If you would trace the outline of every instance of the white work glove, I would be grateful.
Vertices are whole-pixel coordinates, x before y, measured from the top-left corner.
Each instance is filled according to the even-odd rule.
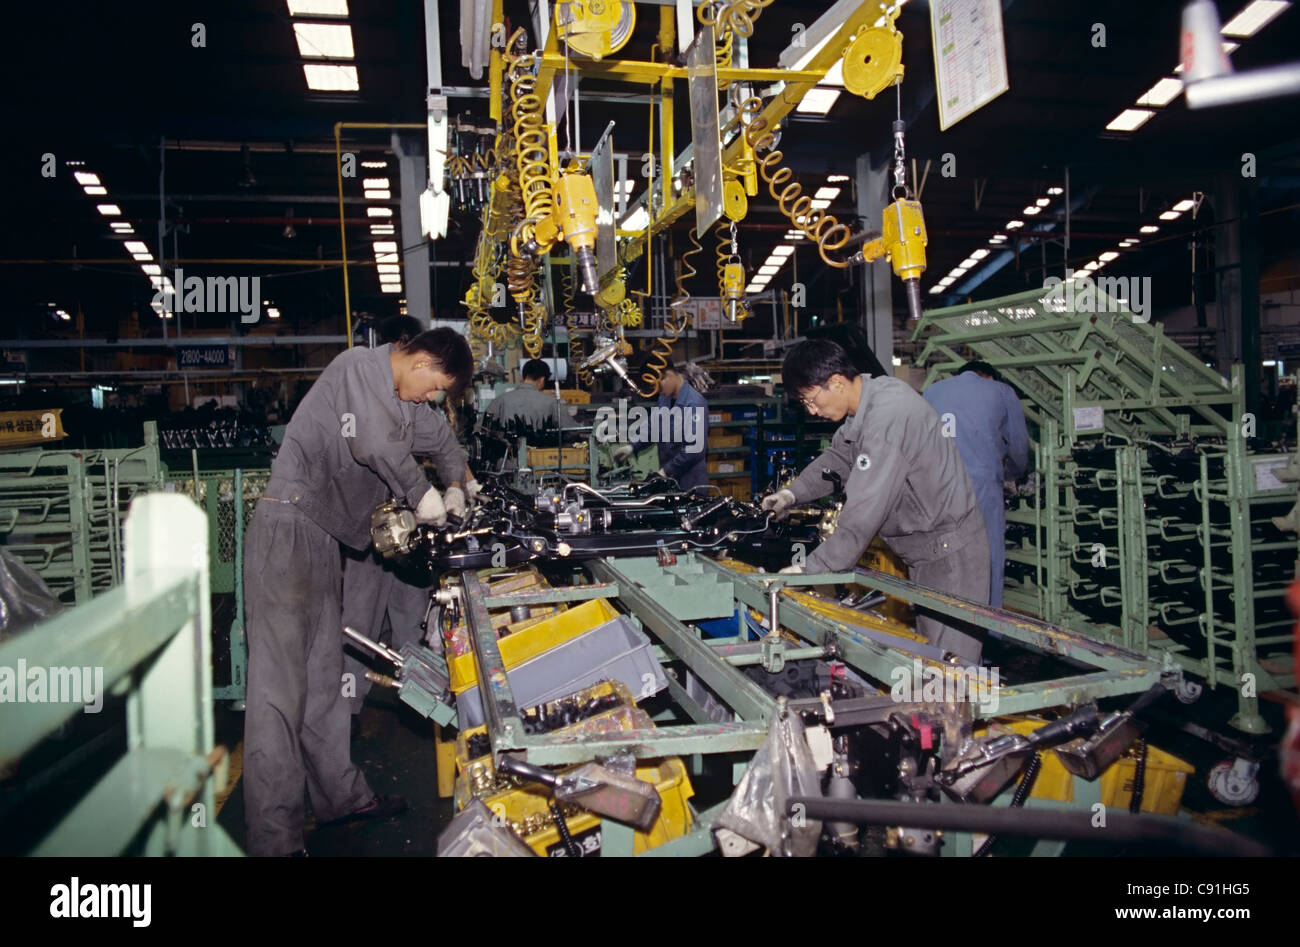
[[[790,508],[795,502],[795,497],[789,489],[782,489],[776,493],[763,498],[761,502],[761,508],[765,511],[774,513],[777,519],[784,518]]]
[[[436,488],[430,487],[418,503],[415,512],[416,522],[422,524],[430,524],[441,528],[446,522],[446,509],[442,498]]]
[[[442,500],[447,514],[462,518],[465,514],[467,507],[465,492],[460,487],[452,486],[445,491]]]
[[[799,575],[804,573],[804,566],[792,565],[783,568],[779,570],[779,574],[786,574]]]
[[[630,458],[633,453],[633,447],[629,444],[623,444],[614,449],[612,454],[613,460],[617,463],[621,463]]]
[[[666,477],[665,469],[661,467],[655,472],[654,476],[657,477],[662,478]]]
[[[472,505],[476,503],[479,495],[482,491],[482,485],[475,479],[471,479],[465,486],[465,490],[470,504]]]

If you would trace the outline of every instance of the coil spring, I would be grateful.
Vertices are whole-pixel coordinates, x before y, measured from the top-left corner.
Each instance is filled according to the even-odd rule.
[[[657,395],[663,375],[671,361],[672,347],[682,332],[689,328],[690,314],[683,305],[691,296],[684,286],[687,280],[696,275],[697,271],[689,261],[691,257],[703,252],[703,248],[693,227],[688,233],[693,248],[684,253],[679,261],[679,270],[674,282],[675,290],[664,325],[664,335],[656,339],[652,345],[649,359],[640,379],[651,397]]]
[[[715,227],[714,231],[717,241],[715,250],[716,260],[716,272],[720,298],[725,295],[724,288],[725,268],[731,259],[731,248],[730,223],[723,218]],[[737,305],[737,322],[741,322],[751,314],[747,299],[742,296]]]
[[[715,27],[715,62],[718,69],[729,68],[733,61],[733,53],[734,35],[728,24],[728,20],[722,15],[725,7],[722,2],[701,4],[697,9],[697,18],[702,25],[711,25]],[[719,80],[718,88],[723,91],[729,87],[730,81]]]
[[[576,282],[571,265],[563,268],[561,274],[562,297],[569,340],[569,358],[580,384],[587,389],[593,387],[595,379],[591,370],[583,365],[587,355],[585,340],[576,334],[576,321],[574,311],[576,300]]]
[[[542,101],[535,93],[536,78],[532,71],[538,58],[530,53],[520,54],[514,52],[525,36],[524,28],[519,28],[508,43],[511,118],[515,141],[515,155],[526,220],[535,223],[550,216],[554,203],[548,158],[549,154],[547,135],[542,117]]]
[[[782,212],[795,227],[816,243],[820,256],[827,265],[837,268],[846,268],[851,264],[846,260],[833,259],[828,254],[845,246],[851,235],[848,227],[823,210],[812,208],[812,199],[803,193],[802,187],[792,180],[793,172],[787,167],[782,167],[783,153],[775,148],[775,136],[767,127],[767,121],[759,116],[764,103],[758,97],[749,97],[740,104],[740,117],[745,129],[746,140],[754,151],[758,170]],[[766,151],[760,158],[759,151]]]

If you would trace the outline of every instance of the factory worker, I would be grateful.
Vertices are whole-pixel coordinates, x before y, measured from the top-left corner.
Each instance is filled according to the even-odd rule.
[[[995,369],[986,363],[977,361],[966,364],[956,376],[932,384],[923,395],[940,417],[943,434],[953,438],[972,483],[987,531],[991,557],[990,605],[1002,606],[1005,562],[1005,524],[1004,481],[1016,481],[1027,472],[1029,441],[1024,410],[1014,391],[1000,380]]]
[[[852,570],[877,533],[908,567],[911,582],[983,604],[988,602],[990,565],[987,534],[972,486],[954,442],[942,434],[940,420],[925,400],[900,378],[860,376],[843,348],[826,340],[807,340],[789,351],[783,363],[784,386],[813,416],[843,423],[834,435],[830,447],[803,470],[790,486],[762,500],[762,507],[782,517],[793,505],[810,503],[832,489],[821,473],[827,467],[841,476],[846,495],[835,532],[809,556],[803,569],[793,566],[781,571],[818,573]],[[978,664],[982,641],[918,609],[917,629],[932,645]]]
[[[350,759],[348,706],[342,695],[341,544],[357,551],[370,546],[370,512],[391,494],[411,505],[419,522],[442,526],[447,516],[443,494],[431,486],[412,452],[438,453],[439,444],[421,441],[420,413],[439,392],[455,393],[469,382],[473,361],[465,338],[448,328],[419,333],[403,347],[352,348],[335,357],[315,382],[291,418],[264,493],[255,510],[246,540],[244,570],[249,658],[243,778],[249,855],[289,855],[303,852],[304,783],[318,823],[389,816],[405,808],[404,800],[376,795]],[[460,481],[447,486],[446,500],[464,504]]]
[[[647,439],[621,445],[612,452],[615,463],[621,463],[651,444],[657,444],[660,467],[655,474],[675,479],[683,491],[707,487],[709,482],[707,465],[708,404],[702,394],[686,379],[686,366],[670,366],[665,369],[660,380],[657,406],[650,414],[647,426]],[[647,359],[637,377],[645,376]]]
[[[531,359],[522,366],[521,373],[522,383],[491,401],[485,411],[485,417],[493,420],[496,425],[508,432],[520,427],[539,431],[577,426],[566,404],[547,392],[551,377],[550,366],[540,359]]]
[[[386,562],[371,548],[360,551],[345,549],[342,594],[342,626],[352,627],[373,640],[380,640],[386,620],[391,632],[389,643],[396,650],[423,637],[420,625],[427,611],[430,592],[430,578],[410,570],[399,573],[397,565]],[[416,412],[415,455],[431,457],[441,483],[450,485],[464,478],[471,502],[477,485],[466,465],[466,454],[457,441],[440,404],[420,407]],[[356,646],[350,645],[344,651],[344,693],[355,721],[372,684],[364,675],[371,665],[362,662],[355,652]],[[421,323],[411,316],[395,316],[380,324],[379,341],[401,348],[422,331]],[[446,492],[443,499],[451,515],[464,515],[465,505],[452,490]]]

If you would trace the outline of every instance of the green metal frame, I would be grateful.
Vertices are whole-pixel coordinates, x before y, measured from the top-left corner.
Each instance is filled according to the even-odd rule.
[[[1034,566],[1035,579],[1025,584],[1008,580],[1004,599],[1008,605],[1177,664],[1208,683],[1238,687],[1240,704],[1232,725],[1248,732],[1265,732],[1257,698],[1241,687],[1245,674],[1254,674],[1256,691],[1287,687],[1285,673],[1293,668],[1288,635],[1256,636],[1255,603],[1258,598],[1281,595],[1285,586],[1255,582],[1253,554],[1297,545],[1251,541],[1251,504],[1294,502],[1296,487],[1257,493],[1245,439],[1244,392],[1239,365],[1229,382],[1164,335],[1162,327],[1138,321],[1123,304],[1098,291],[1095,312],[1073,312],[1042,288],[997,299],[927,312],[919,322],[913,339],[925,342],[917,361],[928,368],[927,385],[976,356],[994,366],[1019,389],[1027,417],[1038,430],[1034,451],[1041,482],[1037,496],[1007,516],[1010,523],[1033,524],[1035,540],[1009,551],[1007,558]],[[1196,492],[1201,515],[1147,517],[1147,498],[1170,487],[1149,462],[1172,439],[1202,452],[1201,474],[1173,484],[1174,489]],[[1075,451],[1103,437],[1115,446],[1114,503],[1093,509],[1076,492],[1076,476],[1103,474],[1077,461]],[[1118,577],[1102,576],[1075,555],[1084,542],[1075,527],[1084,515],[1114,516]],[[1102,601],[1120,611],[1116,624],[1095,620],[1072,606],[1070,595],[1095,578]],[[1199,581],[1206,606],[1198,619],[1168,589]],[[1150,545],[1172,541],[1200,542],[1186,559],[1159,559]],[[1076,409],[1101,408],[1104,414],[1102,430],[1077,430]],[[1229,621],[1214,618],[1213,590],[1230,588],[1234,611]],[[1231,547],[1232,575],[1212,569],[1211,544]],[[1226,529],[1210,522],[1216,504],[1226,504],[1230,514]],[[1224,476],[1212,480],[1205,458],[1223,462]],[[1188,631],[1199,624],[1199,638],[1188,643]],[[1167,598],[1157,605],[1157,590]]]
[[[814,576],[743,574],[692,553],[682,553],[677,566],[659,567],[654,559],[600,559],[587,564],[596,585],[490,596],[475,572],[462,572],[467,621],[481,689],[488,733],[495,756],[517,753],[540,765],[576,764],[623,750],[643,759],[686,755],[751,753],[763,743],[778,702],[728,659],[738,643],[748,643],[743,630],[734,638],[705,640],[699,630],[677,619],[655,590],[675,578],[682,566],[733,588],[735,604],[771,615],[773,592],[778,600],[779,624],[804,640],[801,647],[782,646],[785,661],[822,656],[830,646],[850,666],[880,681],[890,682],[893,670],[929,653],[908,639],[894,639],[834,621],[783,596],[781,590],[828,584],[859,585],[970,623],[1097,669],[1069,677],[1000,688],[998,715],[1020,713],[1144,691],[1157,681],[1176,684],[1181,672],[1120,645],[1097,641],[1060,627],[965,600],[869,570]],[[735,721],[717,723],[670,678],[669,693],[690,724],[581,736],[525,733],[487,609],[572,600],[576,592],[616,601],[650,633],[669,660],[679,660],[734,712]],[[654,854],[700,854],[713,848],[708,828],[720,807],[698,818],[696,830]],[[605,843],[606,854],[630,853],[630,835],[621,841],[616,827]],[[886,694],[878,698],[881,719],[904,706]],[[656,570],[664,573],[660,581],[645,581]]]
[[[0,644],[0,666],[15,667],[21,659],[31,668],[102,668],[105,690],[126,697],[127,747],[126,754],[35,848],[31,854],[65,856],[116,855],[134,849],[148,855],[237,855],[239,849],[216,822],[213,779],[213,737],[206,530],[201,512],[185,497],[158,493],[136,498],[125,521],[125,571],[121,585]],[[0,766],[17,759],[83,708],[79,703],[26,703],[21,712],[10,711],[0,732]]]

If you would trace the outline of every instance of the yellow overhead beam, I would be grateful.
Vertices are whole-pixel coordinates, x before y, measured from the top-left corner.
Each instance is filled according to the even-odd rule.
[[[687,68],[664,63],[629,60],[603,60],[599,62],[569,58],[569,66],[585,75],[596,78],[642,84],[650,84],[666,80],[689,78]],[[810,87],[823,79],[827,71],[839,57],[838,51],[825,68],[795,71],[785,69],[721,68],[716,71],[720,81],[754,82],[791,82],[797,80],[807,82]],[[561,53],[543,52],[539,75],[538,88],[540,93],[542,83],[541,74],[549,71],[550,76],[564,68],[565,58]]]

